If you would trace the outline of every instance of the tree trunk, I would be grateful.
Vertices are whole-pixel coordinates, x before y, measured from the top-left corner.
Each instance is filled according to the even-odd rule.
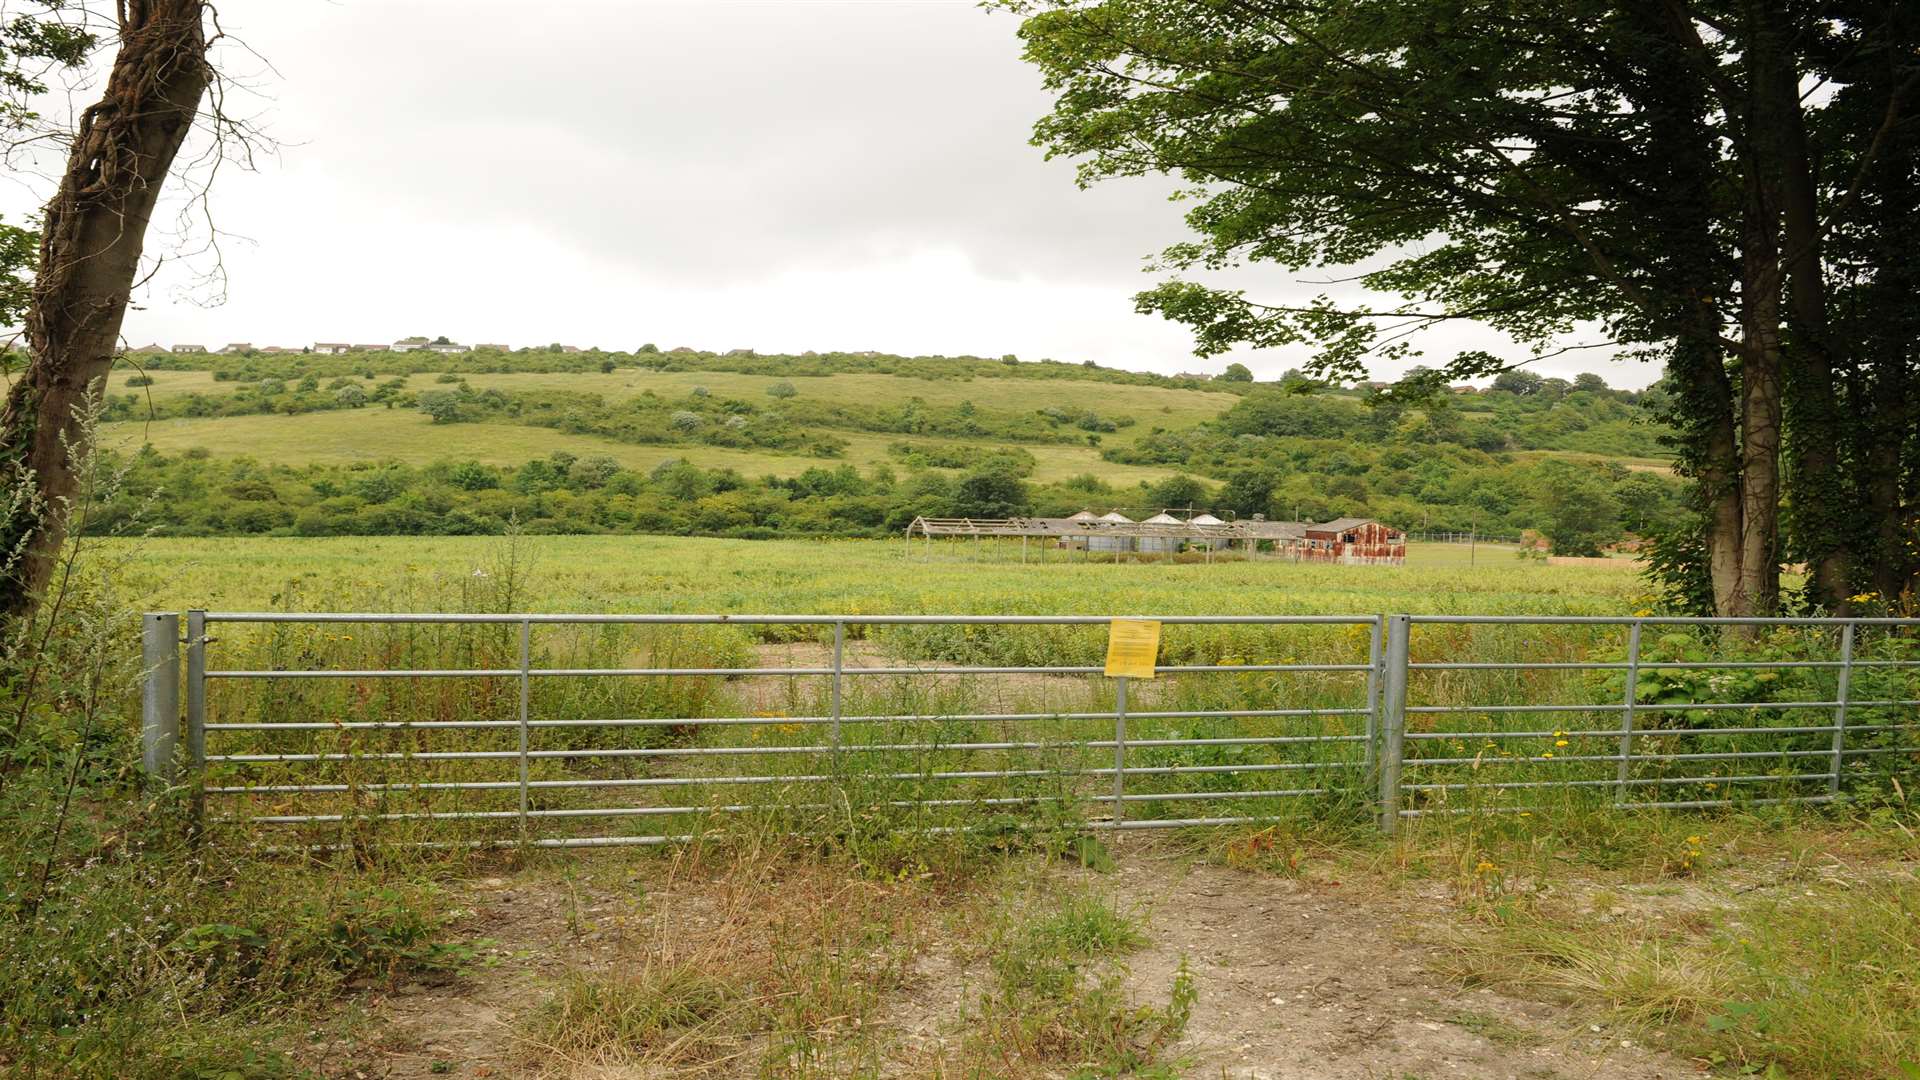
[[[1786,36],[1792,32],[1791,20],[1776,9],[1758,29],[1747,55],[1756,98],[1747,131],[1757,165],[1778,196],[1787,305],[1783,380],[1788,388],[1786,421],[1792,502],[1794,550],[1808,561],[1813,595],[1828,610],[1844,614],[1851,594],[1851,537],[1854,516],[1841,466],[1846,424],[1839,408],[1835,385],[1836,345],[1829,331],[1828,292],[1822,266],[1822,227],[1797,72]]]
[[[0,471],[11,488],[30,484],[41,497],[38,505],[17,509],[0,527],[0,550],[16,557],[0,586],[0,616],[31,611],[62,540],[58,504],[74,492],[75,476],[69,450],[80,436],[74,416],[110,369],[152,212],[176,154],[191,129],[209,78],[203,0],[128,0],[123,4],[118,48],[102,99],[82,113],[59,189],[45,209],[40,258],[26,324],[31,356],[0,414]]]
[[[1883,365],[1883,377],[1875,381],[1874,414],[1867,428],[1872,437],[1864,457],[1866,502],[1871,521],[1875,556],[1871,569],[1872,588],[1885,600],[1897,600],[1909,587],[1916,557],[1906,548],[1915,526],[1903,501],[1902,449],[1913,440],[1906,355],[1895,345],[1891,359]]]
[[[1712,586],[1714,614],[1724,617],[1747,615],[1741,577],[1744,529],[1740,459],[1735,427],[1733,391],[1723,360],[1725,352],[1719,338],[1719,316],[1711,302],[1699,301],[1693,305],[1688,329],[1677,336],[1668,371],[1685,402],[1682,432],[1683,460],[1687,463],[1698,486],[1699,505],[1704,516],[1709,575]]]
[[[1740,401],[1740,499],[1743,530],[1738,583],[1730,608],[1734,615],[1771,615],[1777,606],[1780,573],[1778,545],[1782,427],[1782,390],[1780,378],[1780,288],[1778,237],[1775,227],[1777,198],[1768,179],[1750,168],[1743,227],[1742,262]]]

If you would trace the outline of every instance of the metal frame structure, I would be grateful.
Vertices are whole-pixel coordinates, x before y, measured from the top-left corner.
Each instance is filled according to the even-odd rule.
[[[852,777],[918,786],[886,805],[1004,810],[1052,801],[1082,808],[1081,824],[1118,830],[1262,823],[1276,800],[1337,796],[1336,813],[1369,806],[1383,832],[1421,815],[1529,810],[1542,795],[1584,793],[1615,809],[1683,809],[1843,800],[1854,762],[1920,760],[1920,692],[1907,676],[1878,675],[1888,696],[1855,698],[1858,675],[1920,669],[1920,619],[1710,619],[1543,616],[1162,616],[1173,634],[1183,627],[1342,628],[1365,636],[1365,654],[1355,662],[1170,664],[1157,670],[1174,680],[1219,675],[1356,677],[1351,702],[1239,708],[1140,708],[1124,678],[1112,682],[1112,707],[1043,712],[849,713],[848,687],[874,677],[1100,676],[1098,665],[847,664],[848,627],[1101,627],[1107,615],[630,615],[193,612],[153,613],[144,619],[143,756],[148,773],[219,807],[265,796],[285,805],[271,813],[214,814],[212,822],[256,827],[345,825],[353,821],[464,821],[513,829],[456,843],[570,848],[689,840],[697,830],[546,836],[556,821],[672,821],[845,802]],[[511,635],[515,664],[500,667],[247,669],[208,666],[212,628],[246,624],[494,626]],[[660,627],[725,625],[805,627],[831,648],[829,664],[763,667],[535,667],[535,631],[551,627]],[[209,716],[209,687],[239,681],[286,687],[316,680],[428,682],[447,679],[510,680],[514,715],[424,721],[265,713],[258,720]],[[816,716],[539,716],[533,688],[550,680],[731,679],[759,677],[826,679]],[[1414,660],[1416,630],[1494,634],[1550,625],[1624,634],[1622,659]],[[1836,638],[1832,659],[1662,660],[1645,656],[1647,630],[1788,626]],[[1644,701],[1645,672],[1783,672],[1795,670],[1833,678],[1833,693],[1803,700]],[[540,747],[542,734],[673,729],[711,733],[772,728],[810,736],[788,743]],[[491,733],[511,743],[485,749],[320,749],[317,739],[404,732],[420,739],[444,730]],[[1589,672],[1619,673],[1623,692],[1611,702],[1533,700],[1539,682]],[[255,767],[324,769],[369,761],[397,771],[393,778],[230,782]],[[486,808],[362,809],[352,800],[401,793],[495,798]],[[695,762],[795,762],[795,769],[678,775],[667,766]],[[509,767],[508,775],[425,780],[407,769],[446,764]],[[768,792],[772,797],[677,803],[657,799],[683,790]],[[914,767],[864,774],[849,763],[870,754],[908,755]],[[316,741],[298,750],[232,751],[230,740],[302,738]],[[624,793],[654,795],[657,800],[548,805],[555,796]],[[1429,691],[1436,679],[1473,684],[1443,701]],[[1166,806],[1212,804],[1213,814],[1163,816]],[[604,775],[607,762],[644,764],[646,775]],[[351,804],[328,812],[299,804],[330,796]],[[1543,731],[1534,716],[1567,716],[1569,728]],[[1222,765],[1179,757],[1230,752],[1240,755]],[[1244,783],[1266,776],[1305,776],[1304,784]],[[1862,635],[1881,634],[1878,653],[1859,655]],[[1046,795],[1015,788],[1040,779],[1059,784]],[[1731,713],[1744,721],[1710,727],[1699,719]],[[1472,756],[1445,750],[1468,739],[1483,744]],[[942,741],[939,730],[1000,731]],[[946,783],[973,785],[953,798],[932,790]],[[1805,711],[1825,712],[1827,723],[1798,723]],[[601,762],[602,772],[566,771],[581,762]],[[1715,749],[1686,749],[1729,739],[1749,740]]]

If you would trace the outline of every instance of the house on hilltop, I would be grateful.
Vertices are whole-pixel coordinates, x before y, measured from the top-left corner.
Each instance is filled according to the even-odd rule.
[[[405,352],[414,351],[426,348],[430,343],[429,339],[423,336],[410,336],[394,342],[391,347],[392,352]]]
[[[352,346],[352,351],[359,352],[385,352],[390,351],[391,346],[386,344],[359,344]]]
[[[470,350],[467,346],[449,341],[430,343],[425,346],[427,350],[442,354],[457,353],[464,353]]]
[[[349,352],[353,348],[350,344],[342,343],[315,342],[312,346],[312,353],[326,355],[337,355]]]
[[[209,351],[205,346],[193,344],[176,344],[171,347],[170,352],[174,354],[205,354]]]
[[[250,343],[230,343],[219,350],[219,355],[241,355],[254,351],[254,346]]]

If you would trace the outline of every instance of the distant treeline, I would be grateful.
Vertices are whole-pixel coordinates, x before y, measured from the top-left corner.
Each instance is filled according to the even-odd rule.
[[[1605,389],[1580,390],[1558,380],[1543,380],[1527,394],[1497,389],[1469,396],[1440,395],[1411,405],[1386,397],[1367,402],[1325,393],[1303,394],[1272,386],[1257,386],[1212,422],[1178,430],[1154,429],[1130,446],[1109,448],[1102,456],[1119,463],[1173,465],[1210,473],[1261,464],[1277,451],[1268,440],[1295,438],[1338,439],[1358,445],[1396,443],[1417,446],[1447,444],[1494,452],[1509,450],[1570,450],[1625,457],[1662,456],[1666,429],[1652,420],[1648,405],[1658,390],[1629,395]]]
[[[992,518],[1031,513],[1064,515],[1087,506],[1197,507],[1242,517],[1322,520],[1345,515],[1373,516],[1403,527],[1510,533],[1539,527],[1566,553],[1590,552],[1630,531],[1644,530],[1678,513],[1677,485],[1671,480],[1601,464],[1501,459],[1467,448],[1355,450],[1331,440],[1302,440],[1281,463],[1229,471],[1218,484],[1184,474],[1136,487],[1114,487],[1089,474],[1044,485],[1028,479],[1037,459],[1020,448],[954,446],[969,467],[958,473],[930,465],[912,443],[894,447],[900,466],[821,465],[789,478],[749,477],[730,469],[703,469],[676,458],[639,472],[610,457],[558,453],[511,468],[451,460],[418,467],[390,463],[294,467],[212,456],[199,448],[173,457],[146,449],[127,462],[126,482],[106,509],[89,520],[96,531],[155,528],[161,535],[453,535],[502,533],[513,523],[535,533],[654,533],[740,537],[895,535],[917,515]]]
[[[625,365],[666,372],[724,372],[792,378],[818,378],[841,374],[884,374],[943,381],[982,379],[1051,379],[1240,392],[1249,382],[1187,379],[1101,366],[1092,362],[1024,361],[1011,355],[996,359],[967,356],[906,356],[865,352],[762,354],[744,349],[723,353],[692,350],[663,351],[649,344],[631,352],[591,349],[568,353],[556,345],[507,351],[480,349],[459,353],[442,353],[419,349],[404,352],[292,353],[144,353],[127,355],[125,365],[148,370],[206,370],[216,378],[249,381],[264,378],[297,379],[309,373],[325,377],[354,374],[369,378],[381,375],[432,373],[586,373]]]

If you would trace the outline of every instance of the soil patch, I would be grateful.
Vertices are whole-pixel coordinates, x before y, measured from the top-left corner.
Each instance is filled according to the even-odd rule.
[[[1112,873],[1042,868],[1060,887],[1091,890],[1138,914],[1149,943],[1126,958],[1126,987],[1140,1002],[1163,1004],[1183,962],[1199,995],[1185,1036],[1173,1051],[1187,1076],[1247,1080],[1602,1077],[1647,1080],[1698,1075],[1696,1067],[1575,1023],[1564,1006],[1481,990],[1462,990],[1427,972],[1432,951],[1419,937],[1445,901],[1412,893],[1355,895],[1348,885],[1203,864],[1150,839],[1125,840]],[[567,1061],[524,1043],[524,1022],[568,971],[617,972],[657,953],[667,935],[680,949],[779,953],[796,923],[780,914],[781,897],[848,897],[848,890],[894,889],[803,866],[749,883],[663,857],[590,856],[567,866],[482,878],[457,886],[464,935],[485,940],[483,965],[441,986],[419,981],[363,990],[343,1004],[365,1018],[313,1062],[326,1075],[344,1077],[532,1077],[756,1076],[764,1057],[754,1045],[737,1046],[669,1073]],[[895,946],[910,955],[871,1022],[880,1028],[883,1076],[915,1077],[937,1073],[961,1045],[969,1010],[989,980],[969,911],[988,897],[945,897],[925,888]]]

